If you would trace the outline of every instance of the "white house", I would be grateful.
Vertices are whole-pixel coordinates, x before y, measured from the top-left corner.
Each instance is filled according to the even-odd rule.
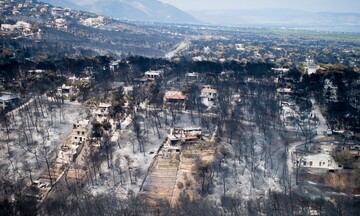
[[[317,70],[321,68],[318,66],[307,66],[309,67],[305,67],[305,70],[308,75],[310,75],[316,73]]]
[[[158,78],[162,76],[164,72],[161,70],[155,70],[157,71],[149,70],[151,71],[146,71],[145,73],[145,77],[147,78],[151,78],[153,79]]]
[[[277,73],[285,73],[289,72],[289,69],[287,68],[272,68],[273,71]]]
[[[216,100],[218,96],[218,92],[217,89],[212,88],[212,86],[210,85],[204,85],[201,91],[201,97],[207,99],[208,101],[212,101]]]
[[[81,77],[83,78],[76,77],[75,75],[73,76],[68,77],[68,80],[69,84],[70,84],[75,87],[77,83],[78,85],[79,81],[85,81],[89,83],[90,85],[92,81],[92,78],[90,77]]]
[[[94,118],[95,116],[96,121],[101,122],[102,122],[107,119],[108,116],[110,111],[111,104],[104,103],[100,103],[97,107],[97,108],[94,113]]]
[[[311,155],[304,155],[300,162],[301,163],[301,167],[310,168],[317,168],[333,170],[334,169],[343,169],[343,167],[337,163],[331,155],[327,154],[315,154]],[[295,160],[294,165],[296,165],[296,161]]]
[[[64,11],[64,9],[56,7],[55,7],[51,9],[51,14],[54,16],[59,16],[63,15]]]
[[[236,50],[241,51],[245,51],[245,47],[244,44],[235,44],[235,46]]]
[[[26,22],[21,21],[17,21],[17,23],[13,25],[9,24],[2,24],[1,26],[1,30],[6,31],[15,31],[16,29],[27,32],[30,31],[31,28],[31,24],[30,24]]]

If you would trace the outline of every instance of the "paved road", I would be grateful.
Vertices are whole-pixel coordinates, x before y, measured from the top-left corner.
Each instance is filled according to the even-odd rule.
[[[177,46],[177,48],[176,49],[166,54],[165,57],[166,59],[170,59],[174,57],[177,53],[182,51],[182,50],[186,49],[190,46],[191,42],[187,40],[182,42]]]
[[[317,134],[312,140],[314,142],[320,141],[324,139],[327,139],[326,135],[325,135],[328,128],[326,120],[322,114],[319,107],[316,103],[314,98],[310,98],[314,108],[313,113],[318,117],[319,121],[318,125],[315,130],[316,130]],[[301,148],[302,145],[303,147],[305,143],[305,139],[301,141],[295,142],[289,144],[289,148],[287,154],[287,160],[288,172],[292,179],[293,178],[295,177],[293,168],[292,155],[296,150]],[[297,182],[295,181],[290,181],[293,182]]]

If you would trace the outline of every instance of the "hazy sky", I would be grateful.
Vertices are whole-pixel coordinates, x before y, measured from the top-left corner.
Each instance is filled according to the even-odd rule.
[[[273,8],[290,8],[315,12],[327,11],[334,12],[351,12],[360,13],[360,0],[160,0],[160,1],[171,4],[183,10],[196,10],[219,9],[250,9]]]

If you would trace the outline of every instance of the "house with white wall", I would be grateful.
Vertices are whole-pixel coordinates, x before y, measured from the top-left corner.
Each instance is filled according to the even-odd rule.
[[[154,79],[159,78],[162,76],[163,76],[164,72],[161,70],[149,70],[151,71],[146,71],[144,74],[146,78]]]
[[[201,97],[207,99],[209,101],[215,101],[218,97],[218,90],[213,88],[211,85],[204,85],[201,91]]]
[[[105,103],[100,103],[97,107],[95,111],[94,110],[94,114],[95,120],[101,123],[102,122],[108,118],[110,112],[111,104]]]
[[[321,153],[319,154],[311,154],[305,155],[301,157],[298,157],[297,161],[295,160],[294,159],[293,163],[295,167],[297,163],[300,163],[300,166],[306,168],[312,168],[323,169],[332,170],[343,169],[342,165],[338,164],[335,160],[330,154]]]

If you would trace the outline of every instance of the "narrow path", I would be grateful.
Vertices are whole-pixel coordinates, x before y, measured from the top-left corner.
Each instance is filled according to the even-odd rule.
[[[149,204],[156,204],[157,201],[162,200],[166,200],[171,201],[173,196],[174,187],[176,183],[177,175],[178,170],[180,161],[180,152],[175,151],[174,149],[163,147],[160,151],[155,160],[154,165],[150,171],[144,182],[143,186],[140,192],[140,196]]]
[[[310,99],[313,105],[314,109],[314,111],[313,111],[319,120],[319,121],[318,125],[316,129],[317,133],[318,136],[322,136],[327,131],[328,127],[327,122],[322,113],[314,98],[312,98]]]

